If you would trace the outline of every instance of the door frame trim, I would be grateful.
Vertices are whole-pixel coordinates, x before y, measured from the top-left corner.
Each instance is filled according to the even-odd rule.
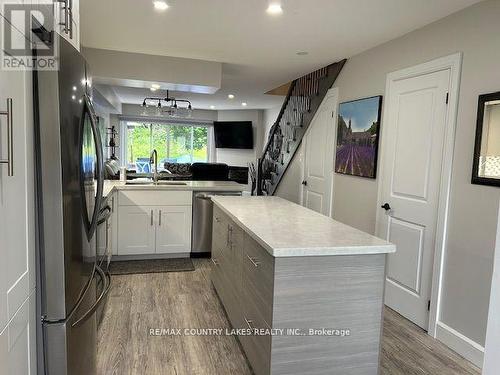
[[[338,113],[339,97],[339,91],[338,87],[332,87],[327,92],[321,104],[311,122],[311,124],[304,135],[302,144],[303,146],[303,160],[301,168],[301,182],[304,181],[305,175],[307,146],[307,138],[311,128],[316,120],[318,115],[326,104],[330,98],[335,98],[334,107]],[[333,159],[326,162],[331,164],[330,176],[329,181],[330,185],[329,198],[330,199],[328,211],[328,217],[332,217],[333,210],[334,192],[333,193],[334,185],[334,174],[335,149],[337,133],[337,127],[338,115],[334,117],[333,132]],[[304,206],[304,187],[301,183],[300,190],[300,205]]]
[[[446,250],[452,173],[455,140],[462,65],[462,52],[450,55],[387,74],[384,103],[389,103],[388,99],[392,93],[391,88],[393,82],[445,70],[450,70],[449,99],[447,111],[445,135],[443,151],[443,159],[441,171],[441,182],[439,192],[439,196],[434,254],[431,289],[431,297],[429,317],[428,334],[435,338],[440,314],[442,291],[443,263]],[[377,210],[382,201],[383,162],[380,163],[378,187]],[[383,161],[385,154],[383,135],[380,139],[380,146],[379,159]],[[389,119],[388,105],[384,105],[382,124],[387,124]],[[376,218],[376,232],[377,234],[381,224],[381,215],[377,213]]]
[[[500,347],[500,298],[498,297],[500,290],[500,206],[500,199],[499,204],[497,230],[495,250],[493,265],[493,270],[488,318],[483,364],[482,370],[484,375],[492,375],[496,373],[498,368],[500,365],[500,359],[497,354]]]

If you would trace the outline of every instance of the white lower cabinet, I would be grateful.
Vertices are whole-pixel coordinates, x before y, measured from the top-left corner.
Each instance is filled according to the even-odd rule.
[[[119,238],[118,241],[118,255],[155,254],[155,238],[156,228],[154,216],[155,207],[151,206],[124,206],[119,208],[118,229]]]
[[[116,256],[126,255],[179,254],[189,253],[191,249],[192,204],[186,204],[191,202],[191,198],[186,198],[192,192],[184,192],[179,196],[177,191],[147,192],[129,192],[119,195],[119,204],[117,218],[117,245]],[[149,205],[154,202],[151,194],[160,196],[159,203],[170,203],[167,205]],[[171,204],[178,201],[179,205]],[[141,203],[150,203],[145,206]]]
[[[158,221],[156,231],[156,253],[183,253],[191,251],[191,225],[192,217],[191,206],[162,206],[157,208],[157,213]]]

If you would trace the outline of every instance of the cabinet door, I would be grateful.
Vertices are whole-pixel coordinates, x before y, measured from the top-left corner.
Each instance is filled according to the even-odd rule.
[[[113,255],[118,255],[118,195],[114,192],[111,198],[111,204],[112,214],[110,220],[110,227],[111,225],[110,234],[111,232],[110,244],[111,250]]]
[[[13,175],[9,176],[7,164],[0,164],[0,319],[0,331],[2,331],[8,322],[26,299],[35,286],[34,247],[35,234],[34,211],[34,181],[33,172],[34,168],[33,145],[31,76],[30,72],[6,71],[0,68],[0,111],[5,112],[7,108],[7,98],[12,99],[12,120],[11,124],[12,136],[10,141],[8,135],[8,123],[6,115],[0,115],[0,159],[11,159],[13,170]],[[9,156],[9,142],[12,147],[12,152]]]
[[[0,374],[6,374],[27,375],[36,374],[36,320],[35,316],[36,306],[36,299],[34,291],[30,296],[21,306],[7,327],[2,331],[0,331]]]
[[[119,234],[118,243],[118,255],[155,254],[155,207],[151,206],[120,206],[118,211],[118,230]]]
[[[80,27],[79,4],[78,0],[67,0],[67,5],[71,11],[67,11],[65,2],[55,1],[55,18],[56,32],[69,42],[80,52]]]
[[[159,206],[156,211],[158,217],[156,233],[156,254],[181,253],[187,253],[191,251],[191,233],[192,211],[192,206]]]

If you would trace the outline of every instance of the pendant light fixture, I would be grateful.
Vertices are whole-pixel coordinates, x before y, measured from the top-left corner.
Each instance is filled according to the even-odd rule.
[[[191,117],[192,113],[192,105],[189,100],[181,99],[177,99],[169,96],[169,92],[167,89],[167,96],[164,98],[150,97],[146,97],[143,101],[142,106],[144,109],[142,114],[147,114],[147,108],[156,105],[156,111],[158,115],[166,114],[172,117]],[[161,102],[165,102],[164,106]]]

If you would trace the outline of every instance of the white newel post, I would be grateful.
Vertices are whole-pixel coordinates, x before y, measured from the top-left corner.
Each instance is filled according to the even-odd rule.
[[[499,218],[498,222],[494,260],[494,264],[491,291],[490,300],[489,315],[488,319],[483,370],[483,375],[491,375],[498,374],[498,369],[500,369],[500,295],[500,204],[499,207]]]

